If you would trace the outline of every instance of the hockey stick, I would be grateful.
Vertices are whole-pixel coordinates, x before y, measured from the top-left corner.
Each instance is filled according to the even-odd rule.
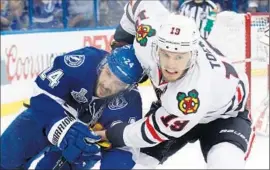
[[[269,106],[268,103],[269,105],[269,94],[267,94],[265,98],[261,101],[260,105],[257,107],[255,111],[260,114],[257,115],[259,116],[256,116],[252,124],[252,129],[254,126],[256,130],[256,126],[258,122],[259,122],[262,117],[264,117],[266,111]],[[257,131],[257,132],[261,133],[258,131]]]
[[[262,62],[267,62],[267,58],[262,57],[260,58],[251,58],[247,59],[239,60],[232,61],[232,64],[238,64],[242,63],[255,61]]]
[[[57,161],[54,167],[53,166],[53,170],[60,170],[62,167],[67,161],[65,157],[63,156],[61,156]]]

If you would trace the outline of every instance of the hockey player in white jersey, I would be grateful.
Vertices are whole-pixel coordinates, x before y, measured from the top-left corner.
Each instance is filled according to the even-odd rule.
[[[159,22],[162,20],[166,19],[169,12],[163,5],[159,0],[150,1],[134,0],[130,0],[124,8],[125,12],[121,19],[120,23],[116,29],[117,34],[114,35],[114,40],[111,45],[113,49],[114,48],[117,47],[122,46],[125,44],[132,44],[136,33],[136,29],[138,25],[139,26],[141,21],[151,18],[151,20],[156,21],[154,22]],[[135,18],[136,15],[136,20]]]
[[[246,159],[250,151],[250,145],[254,138],[252,131],[250,116],[246,105],[249,89],[247,77],[244,73],[237,72],[231,64],[222,55],[218,50],[214,48],[207,42],[200,38],[198,30],[194,21],[183,16],[172,14],[165,20],[158,23],[149,16],[142,20],[138,19],[139,16],[133,15],[134,23],[140,20],[140,24],[136,25],[136,31],[134,43],[135,52],[144,69],[146,69],[151,80],[154,86],[162,90],[160,98],[160,105],[154,105],[147,114],[145,118],[129,125],[125,124],[117,124],[106,131],[96,132],[109,140],[115,146],[130,146],[143,148],[142,151],[157,160],[147,164],[161,163],[180,149],[189,142],[200,141],[202,152],[208,168],[221,168],[225,169],[236,168],[244,168]],[[145,15],[147,16],[147,9],[143,4],[141,9],[139,4],[135,10],[131,5],[132,11],[141,11],[146,10]],[[133,33],[125,30],[128,35]],[[121,23],[123,29],[124,24]]]

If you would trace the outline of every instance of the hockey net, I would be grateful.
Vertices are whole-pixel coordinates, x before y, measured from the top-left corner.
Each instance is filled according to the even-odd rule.
[[[245,71],[248,76],[250,84],[248,106],[251,112],[253,123],[256,128],[258,134],[269,136],[269,47],[259,41],[259,39],[262,35],[263,31],[269,23],[269,13],[241,14],[226,11],[218,14],[211,33],[208,38],[208,41],[221,51],[226,57],[230,58],[238,69]]]

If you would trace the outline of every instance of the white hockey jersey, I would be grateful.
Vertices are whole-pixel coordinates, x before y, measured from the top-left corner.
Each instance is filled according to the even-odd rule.
[[[236,117],[239,111],[243,111],[245,108],[249,90],[248,81],[246,74],[237,71],[226,58],[222,56],[219,51],[214,48],[207,42],[202,39],[200,39],[196,63],[187,71],[184,77],[172,83],[162,82],[162,77],[159,69],[156,50],[156,33],[160,25],[155,19],[151,19],[150,17],[142,20],[136,27],[137,31],[135,35],[134,46],[136,54],[143,67],[148,70],[148,74],[155,87],[162,88],[163,92],[161,99],[162,106],[154,113],[147,117],[127,126],[124,131],[123,139],[126,146],[139,147],[146,147],[153,146],[163,141],[176,137],[180,137],[190,130],[199,123],[207,123],[220,118]]]
[[[136,27],[139,25],[141,20],[148,19],[154,20],[157,22],[162,20],[166,18],[169,13],[169,12],[162,4],[159,0],[150,1],[148,0],[143,1],[141,0],[130,0],[125,7],[124,12],[125,10],[125,12],[122,17],[120,23],[121,27],[128,33],[132,35],[135,35],[136,31]]]

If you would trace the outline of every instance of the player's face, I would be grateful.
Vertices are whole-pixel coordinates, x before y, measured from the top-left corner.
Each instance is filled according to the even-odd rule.
[[[103,69],[102,69],[97,83],[96,92],[97,97],[101,97],[100,98],[111,96],[121,91],[126,89],[128,86],[128,85],[124,83],[115,76],[110,70],[107,64],[106,64]]]
[[[165,80],[169,82],[171,82],[175,81],[180,78],[180,77],[185,69],[188,67],[188,63],[189,63],[192,56],[192,53],[190,52],[183,53],[171,52],[161,49],[159,49],[158,53],[159,57],[162,74]]]

